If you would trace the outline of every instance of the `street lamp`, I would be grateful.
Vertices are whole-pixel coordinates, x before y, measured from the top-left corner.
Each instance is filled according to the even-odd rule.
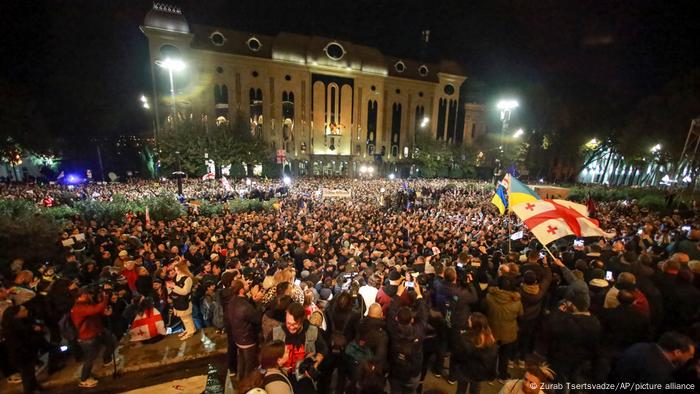
[[[178,72],[183,70],[187,66],[183,61],[179,59],[175,59],[167,57],[163,60],[156,60],[154,63],[160,67],[168,70],[170,85],[172,101],[172,105],[173,117],[171,125],[174,127],[174,123],[176,118],[176,103],[175,90],[173,78],[173,71]]]
[[[524,132],[522,128],[521,128],[517,130],[516,131],[513,135],[513,138],[517,139],[518,138],[524,134]]]
[[[651,153],[655,153],[661,150],[661,145],[659,144],[655,144],[650,150]]]
[[[181,170],[181,161],[180,152],[176,150],[175,154],[177,159],[177,171],[172,174],[176,175],[177,181],[178,192],[178,196],[183,196],[182,183],[182,177],[184,174]]]
[[[508,127],[512,111],[519,106],[518,101],[513,99],[506,99],[500,100],[497,104],[497,108],[500,112],[500,118],[502,122],[501,137],[502,142],[504,139],[505,132]],[[506,154],[504,150],[503,156],[505,157]]]

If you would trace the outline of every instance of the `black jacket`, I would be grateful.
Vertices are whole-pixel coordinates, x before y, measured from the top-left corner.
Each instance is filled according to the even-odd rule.
[[[568,313],[557,310],[550,315],[549,321],[545,325],[545,336],[548,347],[547,351],[548,359],[554,366],[574,366],[583,362],[592,361],[597,357],[601,333],[601,326],[597,317],[590,315]]]
[[[428,329],[427,318],[428,320],[428,312],[426,304],[422,298],[417,300],[415,306],[415,316],[412,324],[399,324],[396,318],[400,305],[400,301],[398,296],[394,295],[388,309],[386,320],[388,333],[391,341],[389,359],[392,360],[390,374],[399,378],[411,378],[420,374],[423,361],[423,345]],[[401,348],[409,347],[411,343],[410,350]]]
[[[656,383],[666,383],[671,382],[675,368],[666,358],[659,347],[656,343],[638,343],[627,349],[617,361],[612,374],[612,381],[617,382]]]
[[[477,348],[473,343],[472,338],[467,331],[461,331],[454,335],[452,353],[454,356],[455,370],[457,373],[457,379],[462,380],[469,380],[477,382],[493,380],[497,375],[497,364],[498,348],[495,344],[489,347],[483,348]]]
[[[542,306],[544,298],[548,291],[552,280],[552,271],[537,265],[541,270],[542,277],[539,280],[539,284],[530,286],[523,284],[519,290],[521,297],[521,302],[523,306],[523,314],[520,318],[521,321],[531,321],[540,317],[542,310]],[[537,272],[533,267],[533,271]]]
[[[388,355],[389,337],[387,331],[385,319],[378,318],[366,317],[359,322],[358,331],[363,332],[363,330],[367,330],[368,334],[366,340],[366,345],[372,352],[374,356],[374,361],[378,363],[386,370],[388,359]]]
[[[636,310],[630,305],[620,305],[615,308],[603,309],[601,311],[600,317],[603,328],[603,344],[615,353],[619,352],[636,343],[646,341],[650,335],[650,326],[649,319]]]
[[[248,299],[244,297],[236,296],[229,303],[226,312],[228,318],[229,336],[231,334],[236,344],[241,345],[250,345],[258,343],[259,334],[261,333],[261,314]]]

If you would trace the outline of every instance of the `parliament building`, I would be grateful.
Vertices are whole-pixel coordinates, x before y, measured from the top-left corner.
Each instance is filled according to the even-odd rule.
[[[466,103],[460,96],[460,89],[467,79],[459,65],[450,61],[431,63],[385,55],[375,48],[338,39],[281,32],[273,36],[201,25],[190,25],[179,8],[155,3],[146,16],[141,28],[148,41],[156,121],[159,132],[167,132],[174,119],[190,119],[205,132],[223,122],[230,122],[240,110],[250,122],[251,133],[271,144],[279,157],[281,153],[294,175],[357,175],[361,166],[378,166],[385,170],[403,159],[410,159],[416,142],[416,134],[422,132],[451,144],[468,145],[486,131],[484,108],[480,104]],[[177,59],[185,65],[182,70],[162,67],[165,59]],[[423,38],[426,44],[430,33],[426,31]]]

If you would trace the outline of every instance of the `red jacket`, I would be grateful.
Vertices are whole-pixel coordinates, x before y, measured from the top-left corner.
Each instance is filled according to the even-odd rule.
[[[71,310],[71,319],[78,332],[78,340],[90,340],[94,338],[103,331],[101,316],[107,305],[108,300],[106,298],[102,303],[96,304],[76,303]]]
[[[134,269],[130,270],[126,269],[122,269],[121,274],[126,278],[129,287],[132,292],[136,290],[136,281],[138,277],[138,272]]]

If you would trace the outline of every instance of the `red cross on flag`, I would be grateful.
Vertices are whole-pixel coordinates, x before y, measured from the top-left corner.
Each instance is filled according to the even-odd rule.
[[[600,228],[597,221],[588,217],[588,211],[585,205],[579,204],[564,200],[538,200],[512,206],[512,210],[524,223],[541,243],[546,245],[560,238],[571,235],[578,237],[612,237],[616,234],[607,233]]]
[[[131,341],[141,341],[153,338],[159,335],[166,335],[167,331],[162,317],[158,310],[154,308],[136,316],[133,321],[129,332]]]

